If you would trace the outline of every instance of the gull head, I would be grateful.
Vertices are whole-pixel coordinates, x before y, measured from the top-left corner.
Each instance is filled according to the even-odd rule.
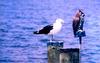
[[[60,18],[57,18],[56,21],[56,23],[60,23],[63,24],[64,22],[64,20]]]

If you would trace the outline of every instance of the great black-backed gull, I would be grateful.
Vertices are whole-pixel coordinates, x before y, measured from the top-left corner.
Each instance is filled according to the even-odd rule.
[[[37,34],[47,34],[52,36],[52,38],[49,40],[53,40],[53,36],[53,35],[57,33],[61,30],[62,26],[62,25],[64,22],[64,20],[60,18],[56,19],[55,23],[51,25],[48,25],[44,27],[38,31],[35,31],[32,33]]]

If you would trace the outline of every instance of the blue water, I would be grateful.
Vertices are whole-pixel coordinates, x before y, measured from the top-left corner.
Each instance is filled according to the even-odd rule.
[[[75,14],[75,13],[79,8],[83,9],[84,13],[86,14],[85,18],[84,29],[86,32],[86,34],[87,36],[83,38],[82,43],[82,48],[81,53],[82,59],[82,63],[100,63],[100,43],[99,45],[100,39],[100,1],[98,0],[0,0],[0,63],[47,63],[47,41],[50,37],[46,35],[34,35],[32,32],[41,28],[46,25],[51,24],[57,19],[55,18],[60,18],[64,19],[65,23],[63,26],[62,30],[57,34],[53,37],[56,39],[59,39],[64,41],[64,48],[77,48],[79,47],[79,43],[78,38],[74,38],[73,36],[72,27],[72,18]]]

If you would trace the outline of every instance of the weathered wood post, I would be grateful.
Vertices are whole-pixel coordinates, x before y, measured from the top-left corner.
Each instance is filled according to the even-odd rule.
[[[59,51],[62,47],[63,49],[63,41],[54,41],[50,42],[47,44],[48,48],[48,63],[59,63],[59,57],[60,51]]]
[[[77,48],[73,49],[60,49],[60,63],[79,63],[79,49]]]

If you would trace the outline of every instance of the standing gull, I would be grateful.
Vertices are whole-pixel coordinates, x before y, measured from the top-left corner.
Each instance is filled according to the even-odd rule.
[[[57,33],[61,30],[62,26],[62,25],[64,22],[64,20],[60,18],[56,19],[55,23],[51,24],[53,25],[48,25],[37,31],[32,32],[35,34],[42,34],[51,35],[52,36],[51,40],[53,40],[53,35]]]

